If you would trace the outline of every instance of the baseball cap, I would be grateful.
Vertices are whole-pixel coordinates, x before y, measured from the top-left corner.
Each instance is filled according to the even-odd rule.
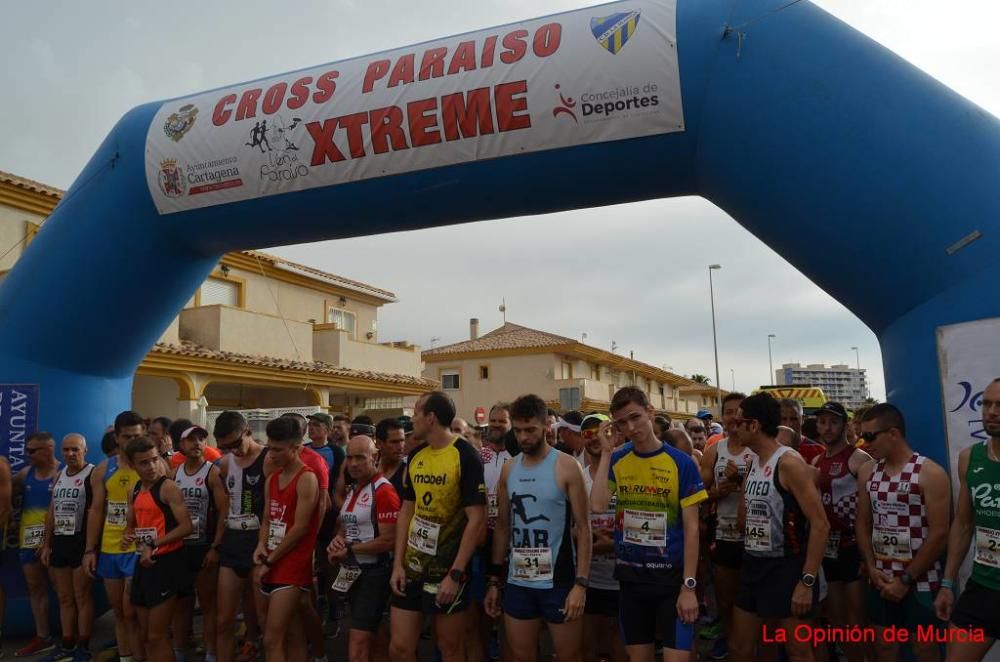
[[[311,414],[306,417],[308,420],[312,420],[325,425],[332,428],[334,423],[332,416],[326,413],[320,412],[316,412],[318,413]]]
[[[207,438],[209,435],[208,431],[204,428],[200,426],[195,425],[187,428],[182,432],[180,436],[180,440],[182,441],[194,434],[199,434],[203,438]]]
[[[847,419],[847,414],[846,410],[842,404],[837,402],[829,401],[821,406],[815,413],[815,415],[823,413],[830,413],[835,415],[846,421]]]
[[[696,418],[704,420],[713,418],[713,414],[709,410],[705,409],[700,409],[696,414]]]
[[[595,426],[599,426],[601,422],[610,421],[611,419],[607,415],[596,413],[598,414],[590,414],[584,417],[580,425],[581,429]]]

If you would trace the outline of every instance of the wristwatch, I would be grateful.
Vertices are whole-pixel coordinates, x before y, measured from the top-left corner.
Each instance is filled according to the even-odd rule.
[[[915,581],[912,575],[904,571],[900,576],[900,580],[902,584],[908,587],[912,587]]]
[[[588,578],[580,576],[576,576],[574,580],[574,584],[581,587],[585,588],[589,588],[589,582]]]
[[[697,586],[697,581],[695,577],[688,577],[683,580],[683,587],[689,590],[695,590]]]
[[[808,588],[812,588],[816,583],[816,575],[811,573],[803,573],[800,578],[801,583]]]
[[[463,583],[466,579],[465,573],[461,570],[456,568],[452,568],[448,574],[449,578],[458,583]]]

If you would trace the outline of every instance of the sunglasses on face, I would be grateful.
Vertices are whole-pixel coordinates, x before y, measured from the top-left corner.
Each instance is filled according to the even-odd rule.
[[[889,427],[881,430],[869,432],[864,432],[859,435],[866,443],[871,443],[880,435],[894,428]]]
[[[590,429],[581,430],[581,435],[583,439],[588,441],[599,438],[599,428],[588,428]]]

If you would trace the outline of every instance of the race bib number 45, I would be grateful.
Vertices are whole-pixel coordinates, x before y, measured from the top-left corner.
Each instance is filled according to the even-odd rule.
[[[433,556],[436,555],[440,525],[419,516],[414,516],[411,523],[408,539],[408,546],[419,552]]]

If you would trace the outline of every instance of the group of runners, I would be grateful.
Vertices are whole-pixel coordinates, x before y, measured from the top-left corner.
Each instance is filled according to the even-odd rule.
[[[850,660],[897,660],[901,633],[919,660],[939,659],[945,640],[950,660],[982,659],[1000,630],[1000,463],[1000,383],[987,384],[981,401],[985,439],[960,454],[957,511],[951,518],[951,484],[945,469],[911,449],[902,412],[886,403],[849,416],[843,405],[829,401],[815,415],[816,440],[804,437],[801,406],[763,394],[728,394],[721,405],[723,434],[708,437],[707,415],[678,428],[656,413],[642,390],[625,386],[614,395],[608,412],[569,413],[560,418],[535,394],[493,406],[480,442],[443,391],[420,396],[411,416],[372,421],[290,413],[269,422],[260,441],[240,412],[222,412],[211,432],[188,421],[155,420],[151,425],[131,410],[118,415],[104,445],[110,456],[96,466],[87,463],[87,441],[77,433],[62,438],[58,463],[53,436],[38,431],[26,442],[27,467],[15,475],[0,461],[0,523],[10,517],[12,493],[20,502],[20,560],[29,590],[38,635],[16,655],[46,654],[49,660],[88,660],[94,612],[91,582],[101,578],[114,613],[117,654],[122,660],[183,660],[189,652],[195,597],[201,609],[205,660],[327,660],[323,616],[346,610],[349,660],[416,660],[423,633],[431,632],[435,656],[443,660],[536,660],[543,626],[558,660],[690,660],[699,630],[717,613],[723,630],[709,657],[745,660],[782,654],[795,661],[844,655]],[[49,579],[58,594],[62,640],[56,644],[47,627]],[[959,570],[973,540],[972,576],[958,595]],[[237,619],[246,627],[238,650]]]

